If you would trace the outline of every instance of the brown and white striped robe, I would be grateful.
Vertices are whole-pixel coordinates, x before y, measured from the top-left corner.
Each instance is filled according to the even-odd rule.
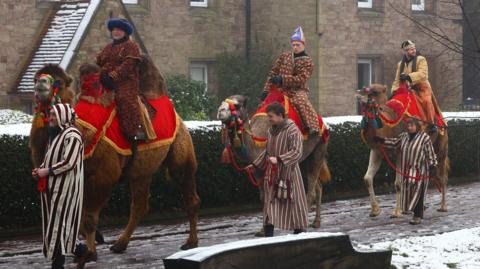
[[[62,104],[57,104],[53,109],[57,115],[57,118],[61,132],[49,143],[46,155],[44,161],[41,166],[43,168],[49,168],[50,172],[47,179],[47,187],[46,192],[41,193],[42,218],[43,240],[43,254],[50,260],[54,259],[54,255],[73,253],[76,246],[82,212],[84,184],[83,177],[83,144],[81,134],[72,124],[72,114],[73,110],[68,105]]]
[[[437,160],[432,143],[429,136],[421,130],[411,139],[409,133],[405,132],[400,134],[398,138],[386,138],[385,144],[388,148],[397,149],[399,152],[396,165],[398,170],[408,176],[402,176],[401,201],[401,205],[403,212],[413,211],[419,201],[420,197],[424,197],[422,203],[424,203],[429,180],[429,166],[437,166]],[[421,212],[423,212],[423,208],[421,208]],[[419,178],[421,179],[415,179],[415,177]]]
[[[302,178],[299,166],[299,162],[303,151],[302,136],[296,125],[291,120],[286,120],[284,123],[276,128],[273,127],[268,130],[267,144],[265,149],[253,163],[255,167],[266,171],[263,184],[264,200],[263,212],[264,216],[264,224],[271,224],[278,228],[287,230],[298,229],[306,229],[308,225],[308,213],[306,197]],[[290,182],[291,190],[291,199],[280,199],[275,196],[276,190],[276,186],[279,180]],[[278,161],[278,172],[272,177],[273,183],[271,187],[268,182],[271,175],[271,164],[266,160],[270,157],[277,157]]]

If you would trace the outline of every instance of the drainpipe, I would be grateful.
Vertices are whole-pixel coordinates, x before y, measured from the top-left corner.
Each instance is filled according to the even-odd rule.
[[[251,0],[245,0],[245,49],[245,55],[247,63],[250,63],[250,59],[251,41]]]

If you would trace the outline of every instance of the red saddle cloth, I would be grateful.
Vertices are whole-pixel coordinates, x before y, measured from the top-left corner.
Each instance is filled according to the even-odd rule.
[[[288,116],[288,118],[294,122],[303,134],[305,139],[308,137],[305,129],[303,126],[302,121],[299,114],[295,108],[290,102],[288,97],[283,93],[276,88],[273,85],[269,92],[269,93],[260,107],[257,111],[251,118],[252,119],[258,116],[266,116],[266,107],[273,102],[277,102],[284,105],[286,113]],[[327,142],[329,137],[329,131],[326,125],[325,125],[321,116],[317,114],[318,118],[320,129],[320,134],[324,142]]]
[[[84,157],[87,158],[91,156],[99,140],[102,139],[111,145],[119,154],[126,155],[131,155],[131,146],[129,142],[124,136],[120,130],[119,121],[114,102],[108,107],[98,104],[93,104],[85,100],[81,100],[75,107],[75,111],[78,116],[77,122],[83,129],[94,133],[92,140],[87,143],[84,152]],[[179,123],[179,119],[176,113],[172,103],[168,96],[162,96],[156,99],[149,99],[148,101],[157,111],[154,118],[151,121],[158,139],[152,141],[139,143],[138,147],[138,151],[144,150],[171,144],[174,140]]]
[[[384,114],[380,113],[382,120],[389,125],[394,126],[398,124],[405,116],[421,118],[418,104],[417,104],[415,96],[413,92],[406,87],[408,86],[404,83],[395,91],[395,95],[387,102],[386,106],[393,110],[396,113],[397,117],[393,119],[386,118]],[[435,116],[437,121],[436,124],[440,126],[444,126],[446,125],[441,114],[437,112]]]

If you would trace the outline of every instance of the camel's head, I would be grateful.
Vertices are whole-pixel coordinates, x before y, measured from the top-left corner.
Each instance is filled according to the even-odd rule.
[[[247,117],[247,111],[246,107],[248,98],[241,95],[233,95],[223,101],[218,109],[217,115],[217,119],[221,121],[223,124],[227,124],[232,121],[232,117],[234,118],[237,116],[244,121]]]
[[[45,103],[49,102],[55,88],[58,89],[58,93],[60,98],[63,102],[70,102],[73,97],[70,90],[65,90],[72,84],[72,79],[62,68],[55,64],[48,64],[36,72],[34,79],[35,86],[34,87],[36,97],[39,102]]]
[[[40,102],[45,103],[49,101],[51,92],[53,87],[54,81],[53,77],[48,74],[39,74],[38,78],[36,80],[34,90],[35,88],[35,93],[36,99]]]
[[[357,96],[356,94],[357,99],[362,105],[366,104],[368,99],[372,98],[376,99],[378,103],[384,104],[387,100],[387,88],[385,85],[377,84],[373,84],[368,87],[364,87],[364,88],[357,91]]]

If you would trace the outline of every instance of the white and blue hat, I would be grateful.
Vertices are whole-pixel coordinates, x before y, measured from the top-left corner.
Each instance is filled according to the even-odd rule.
[[[297,27],[294,33],[291,37],[291,42],[294,41],[298,41],[303,43],[304,45],[305,43],[305,37],[302,29],[300,25],[299,27]]]

